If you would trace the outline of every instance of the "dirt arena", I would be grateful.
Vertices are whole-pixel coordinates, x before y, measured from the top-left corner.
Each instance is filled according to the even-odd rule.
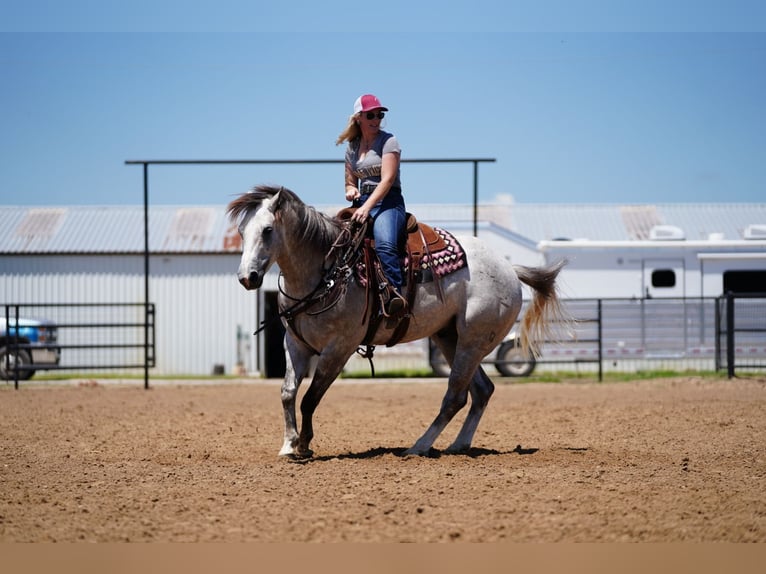
[[[0,542],[90,541],[467,542],[587,541],[676,542],[766,542],[766,378],[742,380],[679,378],[625,383],[512,383],[502,378],[468,455],[440,455],[459,429],[455,420],[435,445],[434,456],[426,458],[399,456],[425,429],[437,412],[445,387],[444,381],[337,382],[320,406],[315,421],[314,459],[300,464],[276,457],[283,437],[278,382],[155,383],[147,392],[138,381],[127,384],[79,382],[0,387]]]

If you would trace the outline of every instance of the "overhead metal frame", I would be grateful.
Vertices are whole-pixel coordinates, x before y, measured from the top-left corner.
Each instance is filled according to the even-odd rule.
[[[313,159],[306,160],[288,159],[274,160],[126,160],[125,165],[143,165],[144,236],[144,272],[145,342],[144,388],[149,388],[149,268],[149,165],[155,165],[280,165],[289,164],[293,165],[332,164],[342,164],[346,160],[330,159]],[[434,159],[402,159],[402,163],[469,163],[473,165],[473,235],[478,236],[478,167],[480,163],[494,163],[496,158],[436,158]]]

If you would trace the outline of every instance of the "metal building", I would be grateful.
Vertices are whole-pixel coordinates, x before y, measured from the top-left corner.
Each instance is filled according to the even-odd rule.
[[[236,280],[240,246],[237,230],[226,218],[225,206],[151,206],[149,216],[149,300],[156,305],[156,364],[153,375],[204,375],[216,372],[268,375],[282,358],[278,335],[254,338],[252,334],[275,304],[278,270],[271,270],[259,292],[245,292]],[[144,301],[144,215],[142,206],[68,207],[17,207],[0,207],[0,300],[4,303],[135,303]],[[657,225],[676,225],[684,229],[687,239],[734,238],[766,221],[766,204],[717,204],[649,206],[521,204],[501,200],[478,206],[478,233],[492,248],[502,251],[511,262],[534,266],[544,261],[543,242],[563,238],[608,241],[644,240]],[[472,235],[471,205],[409,205],[418,218],[461,235]],[[390,351],[407,356],[418,356],[427,365],[424,347],[412,344]],[[341,206],[317,206],[326,213],[335,213]]]
[[[241,334],[252,330],[257,311],[256,297],[244,295],[235,278],[239,257],[237,242],[225,219],[224,209],[220,207],[153,207],[150,212],[150,301],[156,305],[156,336],[157,362],[153,373],[160,375],[209,374],[219,364],[228,372],[237,369],[258,371],[251,340]],[[144,296],[143,213],[142,207],[74,207],[38,208],[0,207],[0,298],[5,303],[142,303]]]

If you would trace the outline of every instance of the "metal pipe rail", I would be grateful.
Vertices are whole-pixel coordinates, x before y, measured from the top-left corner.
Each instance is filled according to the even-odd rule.
[[[0,347],[4,347],[4,373],[13,375],[14,386],[17,390],[24,374],[41,370],[92,370],[135,369],[142,368],[146,371],[155,365],[155,308],[153,303],[63,303],[57,304],[27,303],[4,304],[6,332],[3,343]],[[67,351],[92,350],[100,360],[93,360],[93,353],[88,357],[77,356],[67,362]],[[25,314],[37,316],[45,313],[47,321],[42,321],[37,324],[24,324]],[[83,318],[94,313],[99,316],[90,321]],[[135,313],[139,313],[147,322],[136,320]],[[43,354],[44,361],[35,360],[35,354]],[[37,339],[41,334],[47,338],[43,341]],[[104,313],[111,315],[105,319]],[[144,385],[148,387],[148,377]],[[63,354],[65,361],[60,362]],[[146,338],[143,332],[146,328]]]
[[[726,312],[726,318],[725,329],[722,324],[718,328],[724,331],[726,340],[726,351],[727,375],[730,379],[736,376],[736,369],[757,369],[766,368],[766,359],[755,362],[750,361],[746,363],[742,360],[738,361],[738,357],[743,360],[742,354],[737,352],[737,333],[748,334],[766,333],[766,312],[759,317],[753,317],[751,308],[751,315],[739,316],[744,320],[749,320],[754,322],[740,326],[737,316],[736,300],[746,300],[757,299],[766,300],[766,293],[739,293],[727,292],[724,297]],[[759,309],[763,309],[763,305]]]

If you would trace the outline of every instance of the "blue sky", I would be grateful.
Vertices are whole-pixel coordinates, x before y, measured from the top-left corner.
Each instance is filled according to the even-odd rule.
[[[349,12],[349,3],[273,3],[265,7],[234,1],[217,2],[215,11],[191,2],[60,2],[33,0],[5,7],[0,30],[0,205],[63,205],[142,204],[142,169],[124,163],[126,159],[343,159],[343,148],[334,145],[358,94],[374,92],[390,110],[384,127],[398,136],[405,158],[496,158],[478,169],[481,202],[506,194],[523,203],[764,202],[766,195],[766,13],[763,2],[473,2],[450,8],[438,2],[391,2]],[[150,201],[155,204],[220,205],[257,183],[277,183],[291,188],[310,204],[343,203],[343,169],[339,166],[158,166],[150,168]],[[473,169],[468,165],[402,164],[405,196],[410,203],[471,203]]]

